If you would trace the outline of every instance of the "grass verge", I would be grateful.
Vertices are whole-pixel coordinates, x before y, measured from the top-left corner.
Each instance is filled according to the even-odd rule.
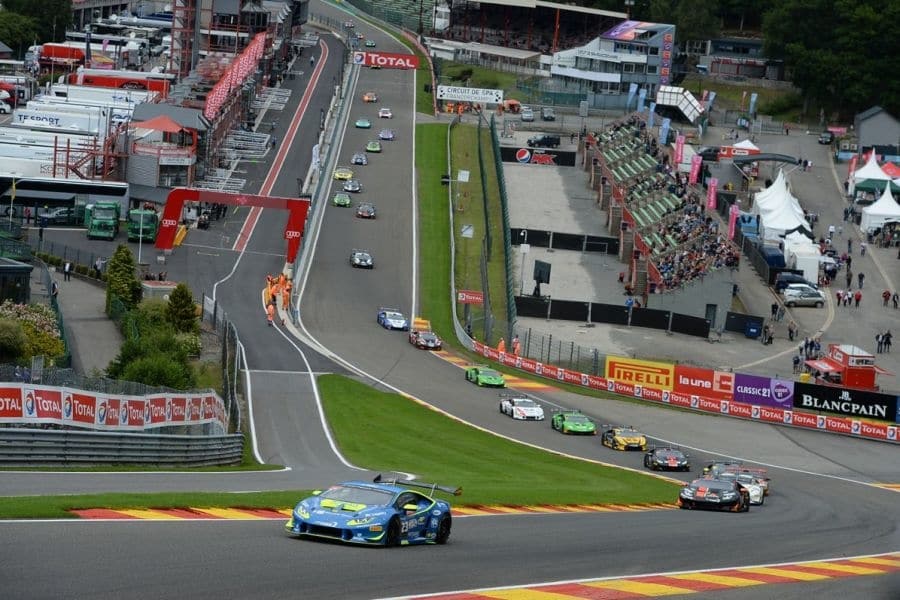
[[[561,456],[492,435],[464,424],[397,394],[382,392],[343,376],[325,375],[317,379],[328,420],[344,455],[356,465],[373,470],[412,472],[424,481],[463,487],[464,493],[456,504],[543,504],[671,502],[675,496],[676,485],[656,477]],[[524,426],[548,427],[545,423],[529,423]],[[424,431],[428,431],[428,440],[422,441]],[[600,444],[593,438],[584,442]],[[486,406],[484,410],[495,410],[495,406]]]

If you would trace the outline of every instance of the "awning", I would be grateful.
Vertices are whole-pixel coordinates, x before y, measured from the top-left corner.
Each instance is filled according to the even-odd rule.
[[[817,371],[824,373],[842,372],[843,367],[826,359],[820,359],[818,360],[806,360],[804,364]]]
[[[136,128],[147,129],[169,133],[176,133],[186,129],[167,115],[158,115],[147,120],[141,121],[132,121],[131,125]]]
[[[894,376],[894,373],[893,373],[882,368],[876,365],[873,366],[873,367],[877,374],[884,375]]]

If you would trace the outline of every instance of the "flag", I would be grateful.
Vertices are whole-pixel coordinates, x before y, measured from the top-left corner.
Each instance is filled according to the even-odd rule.
[[[756,105],[758,97],[758,94],[754,92],[750,96],[750,102],[748,111],[751,116],[755,116],[756,110]]]
[[[685,135],[678,135],[676,138],[674,156],[674,162],[676,167],[682,162],[683,154],[685,139]]]
[[[692,186],[697,183],[699,179],[699,175],[702,164],[702,156],[699,154],[693,154],[691,161],[691,167],[689,177],[689,182]]]
[[[648,128],[652,128],[654,125],[655,113],[656,103],[652,101],[649,106]]]
[[[736,224],[739,214],[739,209],[737,203],[735,203],[730,206],[729,213],[729,220],[728,231],[729,239],[734,239]]]
[[[631,83],[630,85],[626,103],[626,111],[628,110],[636,92],[637,92],[637,83]]]
[[[741,111],[743,111],[747,93],[745,89],[742,93],[741,103],[740,107]]]
[[[639,92],[637,110],[637,112],[642,112],[644,111],[647,92],[647,88],[641,88]]]
[[[717,191],[718,179],[714,177],[711,177],[708,182],[707,195],[707,209],[715,210],[716,206],[717,196]]]
[[[668,145],[668,136],[671,123],[670,118],[665,118],[662,122],[658,142],[661,145]]]
[[[716,92],[712,90],[709,94],[707,102],[707,110],[711,110],[715,99],[716,97]]]

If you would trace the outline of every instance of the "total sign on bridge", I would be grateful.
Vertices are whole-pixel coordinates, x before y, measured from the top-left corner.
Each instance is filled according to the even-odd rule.
[[[417,56],[409,54],[378,52],[369,52],[357,51],[353,53],[353,63],[359,65],[373,67],[403,69],[416,69],[419,65],[419,61]]]

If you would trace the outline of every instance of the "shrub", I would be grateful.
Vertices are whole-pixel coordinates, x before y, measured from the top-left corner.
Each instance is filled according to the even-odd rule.
[[[163,386],[178,389],[185,389],[194,387],[196,379],[193,372],[186,362],[179,361],[171,355],[160,352],[154,352],[130,362],[121,374],[123,379],[155,386]]]
[[[761,102],[758,110],[760,114],[779,115],[793,111],[802,107],[802,96],[798,93],[794,92],[775,97],[767,102]]]
[[[190,290],[184,283],[179,283],[170,295],[166,312],[167,319],[178,332],[192,333],[198,331],[199,325],[197,319],[196,310]]]
[[[89,270],[87,266],[86,265],[76,264],[74,269],[77,274],[84,275],[88,275]]]
[[[128,310],[135,306],[140,294],[140,284],[135,275],[135,263],[133,254],[126,245],[120,244],[107,264],[108,282],[106,300],[106,309],[109,314],[112,296],[117,297]]]
[[[147,331],[163,329],[164,330],[169,328],[169,323],[167,319],[167,308],[169,303],[162,299],[158,298],[149,298],[140,302],[134,310],[133,313],[136,324],[141,331]]]
[[[199,335],[194,333],[186,333],[182,332],[175,335],[176,344],[179,351],[184,353],[187,356],[195,357],[200,355],[202,348],[201,340]]]
[[[49,362],[65,353],[65,345],[58,327],[56,315],[49,306],[33,304],[34,305],[15,304],[8,300],[0,304],[0,319],[7,319],[19,323],[27,339],[27,343],[21,355],[22,359],[29,360],[34,356],[45,356]]]
[[[25,353],[28,343],[28,339],[21,323],[8,318],[0,319],[0,363],[9,363],[18,362]]]

